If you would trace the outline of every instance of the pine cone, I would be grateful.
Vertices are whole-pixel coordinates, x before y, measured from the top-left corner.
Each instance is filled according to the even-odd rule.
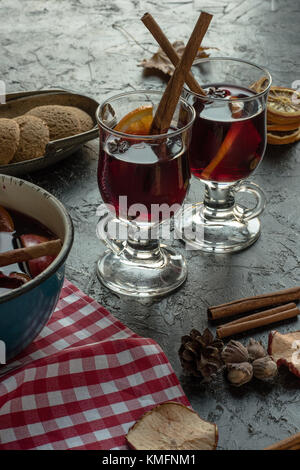
[[[206,381],[210,381],[213,377],[224,365],[221,355],[222,350],[224,346],[223,342],[220,340],[215,338],[208,328],[201,334],[198,330],[192,329],[189,335],[182,336],[182,343],[178,352],[183,369],[190,373],[191,375],[202,378]]]

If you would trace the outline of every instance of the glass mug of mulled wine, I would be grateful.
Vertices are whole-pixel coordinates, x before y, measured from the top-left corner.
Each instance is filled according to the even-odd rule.
[[[165,134],[150,135],[151,122],[163,93],[156,91],[139,91],[125,93],[112,97],[99,106],[96,114],[100,133],[100,149],[98,169],[98,184],[105,207],[97,227],[97,236],[106,243],[109,249],[99,260],[97,266],[97,274],[102,283],[113,291],[127,295],[143,297],[163,295],[175,289],[185,281],[187,269],[184,257],[165,244],[159,244],[159,228],[179,211],[189,188],[190,172],[188,153],[195,114],[195,109],[182,98],[178,102],[169,131]]]
[[[271,85],[271,76],[267,70],[252,63],[238,59],[224,58],[211,58],[194,61],[192,72],[205,92],[205,95],[200,95],[184,88],[183,96],[196,109],[196,117],[193,127],[190,151],[191,173],[205,184],[204,202],[189,205],[176,219],[176,231],[191,249],[197,249],[208,252],[223,253],[242,250],[256,241],[260,234],[260,222],[258,217],[265,208],[265,197],[258,185],[245,181],[257,168],[263,157],[266,146],[266,107],[268,92]],[[249,193],[255,200],[255,207],[249,208],[235,200],[242,193]]]

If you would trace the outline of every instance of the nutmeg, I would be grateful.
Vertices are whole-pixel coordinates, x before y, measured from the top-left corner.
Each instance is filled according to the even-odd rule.
[[[239,342],[234,340],[230,340],[226,346],[224,348],[221,355],[223,360],[226,364],[241,363],[246,362],[249,360],[249,356],[248,351],[245,346],[244,346]]]
[[[272,359],[270,356],[264,356],[266,357],[259,358],[254,361],[252,365],[253,367],[253,375],[257,378],[261,380],[269,379],[272,378],[277,375],[278,369],[277,370],[277,365]]]
[[[253,375],[253,369],[252,365],[248,362],[241,362],[243,363],[239,363],[229,364],[227,365],[228,375],[227,373],[227,378],[231,384],[238,387],[248,382],[252,379]]]
[[[247,348],[249,355],[250,360],[253,361],[257,359],[265,357],[267,354],[267,353],[262,343],[257,341],[252,338],[249,341]]]

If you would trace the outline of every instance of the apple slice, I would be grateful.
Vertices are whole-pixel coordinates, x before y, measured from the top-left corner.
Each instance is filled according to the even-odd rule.
[[[14,230],[14,223],[12,219],[12,218],[8,212],[4,207],[0,206],[0,232],[13,232]]]
[[[30,276],[22,272],[13,272],[9,274],[9,277],[15,279],[19,280],[21,284],[25,284],[27,282],[31,280]]]
[[[55,256],[42,256],[42,257],[30,260],[28,263],[29,271],[33,278],[37,276],[49,266],[55,258]],[[40,235],[30,234],[20,235],[20,239],[23,247],[28,247],[36,245],[45,242],[50,241],[50,239],[46,237]]]
[[[13,289],[17,288],[23,285],[24,283],[25,282],[20,279],[18,279],[12,276],[9,276],[5,275],[1,270],[0,272],[0,288]]]
[[[296,331],[283,334],[277,331],[272,331],[269,335],[268,353],[273,359],[277,364],[278,366],[283,365],[287,366],[290,371],[298,377],[300,378],[300,331]]]
[[[145,413],[130,429],[127,434],[126,439],[129,446],[136,450],[213,450],[217,447],[218,435],[217,426],[200,418],[196,412],[181,404],[174,402],[165,402],[155,407],[151,410]]]

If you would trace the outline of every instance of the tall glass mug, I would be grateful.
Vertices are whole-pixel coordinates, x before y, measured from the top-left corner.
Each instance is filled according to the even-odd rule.
[[[244,180],[254,172],[262,160],[266,145],[266,105],[268,92],[271,85],[271,77],[268,71],[252,63],[238,59],[222,58],[197,59],[192,68],[193,73],[207,94],[202,96],[185,89],[183,95],[196,111],[196,117],[193,128],[190,152],[191,170],[194,176],[202,181],[205,185],[204,201],[188,206],[176,219],[176,231],[190,248],[211,252],[222,253],[242,250],[256,241],[260,233],[260,222],[258,217],[265,207],[265,198],[263,192],[256,184]],[[255,200],[255,207],[249,208],[236,201],[236,196],[241,192],[250,194]]]
[[[144,129],[152,118],[162,94],[155,91],[140,91],[126,93],[112,97],[98,107],[97,116],[100,134],[100,150],[98,170],[98,185],[106,208],[97,227],[98,235],[110,248],[99,260],[97,266],[97,274],[102,283],[115,292],[133,296],[146,297],[163,295],[175,289],[184,282],[187,274],[185,258],[168,246],[159,243],[158,236],[159,226],[179,211],[188,189],[190,178],[190,169],[188,155],[192,125],[195,118],[195,110],[181,97],[179,101],[168,134],[148,135]]]

